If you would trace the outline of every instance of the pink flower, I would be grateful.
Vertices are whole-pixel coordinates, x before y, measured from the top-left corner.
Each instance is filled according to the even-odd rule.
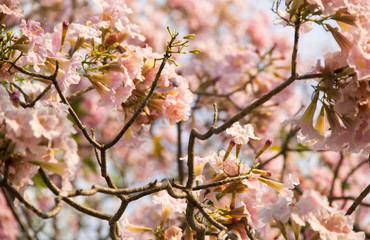
[[[23,57],[19,60],[18,64],[22,65],[27,64],[31,64],[36,72],[40,71],[39,65],[43,65],[45,60],[46,49],[44,47],[46,39],[45,35],[40,23],[32,20],[28,20],[27,22],[23,19],[21,23],[19,28],[28,39],[29,43],[27,44],[28,50]]]
[[[51,71],[55,70],[56,62],[57,60],[59,64],[58,76],[57,74],[57,80],[62,90],[62,91],[66,91],[70,85],[78,84],[80,81],[80,76],[77,70],[81,67],[81,57],[79,53],[75,53],[72,57],[71,59],[66,59],[63,57],[49,58],[45,59],[50,63],[47,66],[47,67],[50,73],[54,73]]]
[[[293,200],[294,195],[292,191],[293,188],[300,183],[299,179],[291,174],[289,174],[289,180],[284,183],[282,183],[272,180],[265,178],[259,177],[258,180],[277,191],[278,191],[281,196],[287,200],[287,201],[292,202]]]
[[[108,72],[105,76],[100,76],[96,79],[94,75],[89,76],[90,81],[101,81],[102,83],[106,83],[107,87],[106,91],[102,92],[101,95],[102,97],[99,106],[104,106],[104,105],[116,107],[125,102],[131,95],[135,87],[131,79],[123,72],[118,71]]]
[[[10,208],[8,207],[7,202],[4,195],[2,191],[0,189],[0,220],[1,218],[0,225],[0,239],[9,240],[15,240],[17,239],[18,231],[18,224]]]
[[[2,0],[0,6],[0,14],[2,14],[17,17],[23,17],[23,11],[19,8],[20,2],[21,1],[15,0]]]
[[[11,102],[10,99],[9,95],[7,91],[3,85],[0,85],[0,118],[1,120],[4,116],[4,113],[9,110],[15,109],[15,108]]]
[[[370,44],[368,43],[367,42],[365,46],[362,46],[360,42],[351,48],[349,52],[348,63],[350,67],[354,68],[355,72],[358,74],[358,78],[361,79],[368,79],[370,76]]]
[[[319,96],[319,92],[316,92],[310,104],[302,115],[300,116],[295,117],[289,120],[284,121],[283,124],[284,125],[291,122],[294,125],[299,128],[300,128],[300,131],[298,137],[299,142],[307,144],[308,143],[315,143],[323,139],[323,138],[318,130],[314,128],[313,121],[314,116]]]
[[[339,8],[348,5],[342,0],[331,1],[329,0],[307,0],[308,3],[312,5],[316,5],[322,12],[322,14],[329,15],[331,15],[335,13]]]
[[[352,216],[346,216],[341,212],[334,208],[330,207],[328,201],[326,197],[320,195],[318,192],[312,190],[310,191],[306,191],[301,197],[297,203],[293,208],[291,217],[293,221],[302,226],[309,224],[312,230],[319,233],[320,239],[327,240],[351,239],[355,240],[356,239],[365,239],[365,235],[364,232],[352,232],[354,221]]]
[[[46,108],[42,108],[42,107],[37,111],[36,111],[34,116],[30,122],[29,123],[33,132],[34,136],[37,138],[44,137],[48,139],[49,140],[51,140],[56,137],[60,135],[57,128],[59,124],[59,120],[55,114],[54,116],[55,112],[52,107]]]
[[[185,199],[176,199],[170,196],[167,192],[168,191],[162,191],[152,197],[152,199],[153,203],[162,205],[162,209],[167,208],[165,207],[170,206],[172,210],[178,213],[184,213],[186,208],[186,203]]]
[[[259,199],[259,195],[263,192],[259,192],[263,190],[262,189],[258,189],[256,190],[251,192],[241,200],[241,205],[246,207],[246,217],[248,221],[249,224],[255,229],[262,228],[265,224],[259,214],[259,212],[263,209],[265,208],[264,203],[260,197]]]
[[[170,124],[172,125],[177,122],[183,120],[187,120],[189,116],[190,104],[192,101],[192,95],[189,91],[188,94],[184,94],[185,98],[181,99],[181,96],[167,95],[164,105],[165,109],[165,113],[164,118],[168,119]]]
[[[99,36],[101,35],[101,31],[94,25],[90,26],[88,26],[81,24],[75,23],[71,23],[69,26],[67,34],[67,39],[69,38],[73,39],[74,38],[80,37],[85,39],[85,41],[88,40],[94,39],[95,44],[97,44],[101,43],[101,39]]]
[[[15,108],[10,101],[7,93],[0,87],[0,93],[5,92],[1,96],[5,98],[1,100],[0,108],[1,112],[0,116],[0,120],[6,122],[6,137],[10,139],[15,146],[13,152],[20,155],[19,160],[11,162],[9,178],[16,188],[22,192],[28,184],[32,184],[32,178],[37,172],[38,167],[43,165],[51,163],[56,165],[44,165],[45,166],[52,166],[50,169],[61,175],[63,182],[63,190],[67,190],[70,186],[70,182],[74,177],[79,160],[77,144],[71,136],[75,131],[72,123],[67,118],[66,106],[62,104],[59,105],[59,109],[44,105],[40,102],[37,102],[34,108]],[[55,151],[59,151],[58,158],[53,154]]]
[[[292,208],[290,205],[292,203],[279,195],[277,199],[273,202],[269,204],[267,203],[259,212],[259,216],[262,220],[264,223],[268,224],[275,220],[285,223],[289,220]]]
[[[10,70],[11,68],[11,64],[7,63],[2,63],[0,67],[0,74],[2,78],[3,81],[12,82],[14,81],[15,73],[15,71]]]
[[[253,139],[259,140],[261,138],[256,137],[254,134],[254,129],[252,125],[250,124],[245,125],[242,127],[239,122],[235,122],[230,128],[226,129],[226,133],[232,136],[233,137],[236,144],[246,144],[248,143],[250,138]]]
[[[36,40],[36,43],[41,44],[42,42],[41,38],[44,36],[44,31],[41,26],[40,22],[37,22],[33,20],[28,20],[26,23],[26,20],[22,19],[22,21],[19,27],[19,30],[28,38],[30,42],[35,42]]]
[[[329,203],[326,197],[321,195],[317,192],[313,190],[309,191],[305,191],[303,195],[301,196],[299,200],[295,205],[293,210],[292,211],[292,220],[293,220],[298,224],[302,226],[304,226],[307,219],[308,214],[311,212],[315,212],[319,210],[320,209],[324,209],[328,211],[329,212],[334,210],[333,208],[329,207]]]
[[[343,215],[339,213],[331,213],[321,209],[315,213],[311,212],[307,215],[307,222],[310,226],[312,230],[319,233],[320,239],[325,240],[339,240],[344,239],[357,240],[361,240],[365,239],[365,232],[356,232],[352,231],[353,226],[354,222],[353,217]]]
[[[174,226],[171,226],[165,230],[164,236],[164,240],[181,240],[182,238],[182,229],[178,227]]]

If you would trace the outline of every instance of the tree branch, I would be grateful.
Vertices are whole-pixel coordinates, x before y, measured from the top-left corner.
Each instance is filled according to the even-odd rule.
[[[370,183],[364,190],[355,200],[348,210],[347,211],[345,215],[350,215],[354,212],[357,207],[367,195],[370,191]]]

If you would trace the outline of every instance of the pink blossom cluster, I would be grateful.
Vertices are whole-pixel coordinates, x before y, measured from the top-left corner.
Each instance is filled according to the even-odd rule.
[[[362,151],[369,152],[370,148],[370,87],[369,89],[370,76],[368,70],[370,65],[369,44],[369,16],[370,4],[363,2],[359,6],[358,1],[336,1],[335,4],[327,2],[315,1],[307,1],[306,11],[317,16],[331,18],[337,22],[341,29],[334,28],[328,23],[319,23],[330,32],[340,47],[340,51],[324,54],[324,65],[319,59],[312,72],[322,73],[322,77],[316,89],[311,103],[302,115],[292,120],[294,124],[301,128],[299,139],[303,144],[311,144],[314,150],[330,150],[339,151],[345,147],[350,152],[358,153]],[[323,103],[322,104],[321,110],[317,118],[315,114],[316,107],[320,106],[319,102]],[[294,4],[304,4],[293,0],[292,9]]]
[[[4,18],[8,16],[21,17],[23,16],[22,10],[18,7],[20,7],[20,5],[19,1],[15,0],[4,0],[6,1],[2,1],[0,5],[0,12],[2,16],[0,17]]]
[[[41,166],[61,176],[63,180],[63,189],[67,190],[71,188],[70,181],[75,178],[76,169],[79,162],[79,157],[77,151],[77,144],[71,135],[77,132],[74,130],[72,122],[67,119],[67,107],[61,104],[58,109],[41,103],[36,103],[35,107],[24,109],[14,106],[7,92],[3,86],[0,86],[1,103],[0,108],[1,112],[0,117],[1,123],[5,125],[5,129],[1,130],[6,132],[3,140],[2,138],[3,143],[10,140],[9,144],[12,152],[18,155],[9,162],[9,177],[15,186],[19,189],[23,191],[26,186],[33,183],[32,178],[37,172],[38,168]]]
[[[349,216],[345,216],[343,212],[335,208],[329,206],[329,203],[326,197],[321,195],[318,192],[312,191],[306,191],[300,198],[291,211],[291,219],[300,226],[306,226],[308,223],[311,229],[305,232],[306,237],[312,237],[317,234],[322,240],[337,239],[365,239],[364,232],[354,232],[352,228],[354,221],[353,217]]]
[[[57,61],[59,65],[57,79],[62,91],[67,93],[69,86],[89,81],[101,96],[100,106],[119,108],[126,114],[126,118],[129,118],[149,91],[156,74],[160,62],[153,68],[155,58],[161,55],[152,52],[151,48],[141,42],[144,38],[138,31],[137,26],[129,22],[127,16],[133,12],[125,5],[117,1],[106,2],[102,0],[95,3],[101,6],[102,14],[93,16],[88,24],[71,23],[57,25],[52,33],[45,33],[39,22],[22,20],[20,28],[23,34],[14,46],[23,56],[17,61],[20,66],[31,66],[36,72],[51,74],[55,72]],[[192,99],[192,95],[188,88],[187,80],[175,73],[174,66],[166,65],[158,85],[157,91],[137,121],[137,125],[148,124],[159,118],[167,120],[172,124],[178,121],[187,119]],[[108,59],[97,59],[96,50],[110,54]],[[107,35],[107,31],[117,31]],[[102,43],[101,37],[105,38]]]

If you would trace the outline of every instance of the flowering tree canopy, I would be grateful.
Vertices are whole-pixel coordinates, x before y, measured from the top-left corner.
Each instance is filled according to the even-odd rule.
[[[159,240],[202,239],[370,239],[369,167],[370,161],[370,2],[366,0],[276,0],[272,3],[241,0],[150,0],[144,1],[106,0],[34,0],[22,2],[18,0],[0,0],[0,239],[155,239]],[[321,51],[318,45],[308,43],[317,37],[331,39],[325,50],[314,58],[306,58],[304,53]]]

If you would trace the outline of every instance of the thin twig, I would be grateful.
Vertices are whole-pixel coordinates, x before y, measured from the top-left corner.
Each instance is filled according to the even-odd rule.
[[[349,178],[351,176],[359,169],[360,169],[360,167],[368,162],[368,160],[366,159],[361,162],[348,173],[342,183],[342,196],[344,193],[344,191]]]
[[[356,199],[356,197],[350,196],[328,196],[328,199],[332,201],[341,200],[351,200],[355,201]],[[360,205],[366,207],[370,207],[370,203],[365,203],[361,202]]]
[[[3,186],[9,193],[10,194],[15,197],[21,202],[30,210],[40,217],[44,219],[51,218],[58,214],[61,208],[61,203],[59,198],[55,198],[55,206],[49,211],[43,211],[34,205],[29,201],[22,196],[16,189],[6,182],[6,183],[3,184]]]
[[[37,103],[35,102],[39,101],[51,88],[52,84],[49,84],[35,99],[31,102],[27,104],[26,104],[23,106],[21,106],[25,108],[32,107]]]
[[[67,99],[69,102],[73,101],[85,93],[90,91],[96,88],[92,87],[94,86],[90,86],[86,88],[76,92],[67,97]]]
[[[339,171],[340,168],[342,164],[344,157],[342,152],[340,152],[340,158],[336,167],[333,174],[333,178],[331,183],[331,187],[329,193],[329,197],[333,196],[334,186],[335,188],[335,182],[337,178]],[[332,204],[332,200],[329,199],[329,206],[333,205]]]
[[[92,138],[88,132],[85,125],[83,124],[71,106],[69,102],[63,93],[58,83],[56,78],[58,73],[59,67],[59,63],[60,62],[56,61],[56,69],[53,75],[49,76],[43,76],[44,79],[48,79],[51,80],[57,91],[60,98],[61,98],[62,102],[68,106],[68,110],[74,121],[78,127],[82,132],[87,140],[95,147],[99,149],[103,149],[102,148],[101,144],[100,144]]]

